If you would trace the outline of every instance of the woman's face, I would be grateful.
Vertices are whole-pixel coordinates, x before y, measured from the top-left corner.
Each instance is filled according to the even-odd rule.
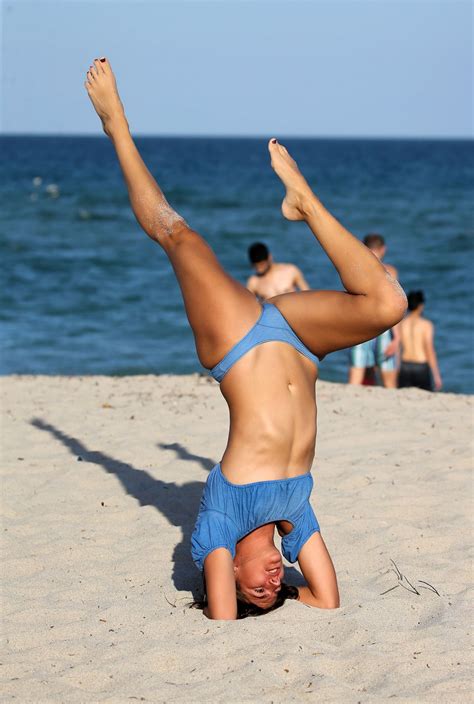
[[[281,584],[284,574],[284,570],[280,553],[276,547],[268,548],[263,553],[242,561],[235,569],[236,583],[240,592],[247,601],[263,609],[270,608],[276,602],[277,594],[281,588]]]

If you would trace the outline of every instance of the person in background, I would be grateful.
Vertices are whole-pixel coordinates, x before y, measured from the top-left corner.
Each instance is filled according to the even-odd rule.
[[[350,366],[348,383],[353,385],[372,384],[375,378],[374,367],[378,367],[385,388],[397,388],[397,355],[399,350],[400,338],[399,326],[398,325],[384,332],[376,338],[362,343],[351,348],[350,353]],[[370,233],[364,238],[363,242],[382,263],[386,253],[386,246],[384,238],[380,234]],[[394,279],[398,281],[398,273],[395,267],[389,264],[383,263],[384,268]]]
[[[299,290],[307,292],[310,288],[299,268],[293,264],[285,263],[277,263],[273,261],[273,258],[266,245],[260,242],[256,242],[251,245],[248,250],[248,254],[250,262],[256,273],[249,277],[246,285],[247,289],[256,295],[258,299],[264,301],[274,296]]]
[[[429,320],[422,317],[425,300],[422,290],[408,292],[408,314],[400,324],[401,350],[401,364],[399,376],[399,388],[414,387],[432,391],[434,386],[439,391],[442,387],[442,381],[439,370],[434,344],[434,324]]]

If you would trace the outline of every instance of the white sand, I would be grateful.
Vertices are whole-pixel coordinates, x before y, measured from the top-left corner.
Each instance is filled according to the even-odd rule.
[[[7,641],[3,658],[3,701],[36,702],[324,702],[466,702],[470,700],[469,629],[472,615],[468,603],[471,490],[470,482],[472,397],[409,391],[400,392],[319,383],[319,434],[313,503],[338,572],[343,607],[328,613],[291,602],[268,616],[236,622],[213,622],[185,606],[201,579],[189,556],[189,540],[206,471],[218,460],[226,442],[227,412],[215,383],[199,376],[120,378],[3,377],[3,544],[6,552],[3,597],[3,631]],[[381,597],[381,593],[398,583],[390,558],[419,590],[419,596],[400,586]],[[439,596],[420,585],[422,579],[437,587]]]

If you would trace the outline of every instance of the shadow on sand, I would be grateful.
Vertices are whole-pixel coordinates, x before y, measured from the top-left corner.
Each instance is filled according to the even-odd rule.
[[[158,443],[157,447],[164,450],[173,450],[178,458],[187,461],[198,462],[206,471],[210,471],[215,466],[216,462],[210,459],[190,453],[186,448],[179,443]]]
[[[39,418],[31,419],[31,424],[38,429],[49,433],[67,447],[74,456],[81,457],[83,461],[99,465],[105,471],[116,476],[127,493],[137,499],[141,506],[153,506],[173,525],[182,528],[182,541],[174,547],[172,580],[178,591],[192,591],[194,599],[202,594],[200,574],[192,562],[190,551],[190,541],[204,485],[204,482],[197,481],[189,482],[181,486],[152,477],[148,472],[116,459],[99,451],[90,451],[82,442]],[[208,472],[216,463],[210,459],[189,453],[183,446],[177,443],[158,443],[159,448],[174,451],[180,459],[197,462]]]

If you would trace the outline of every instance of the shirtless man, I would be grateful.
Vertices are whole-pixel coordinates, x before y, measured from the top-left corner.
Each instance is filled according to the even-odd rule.
[[[349,384],[360,385],[364,382],[366,370],[378,366],[380,371],[384,388],[397,388],[397,353],[399,349],[400,339],[399,326],[395,326],[391,330],[387,330],[376,338],[352,347],[350,352],[351,364],[349,372]],[[382,263],[386,252],[386,246],[383,236],[374,233],[366,236],[362,242],[372,251]],[[398,272],[394,266],[384,263],[383,265],[386,270],[394,279],[398,281]]]
[[[250,246],[248,251],[249,259],[256,273],[249,278],[246,285],[248,290],[255,294],[257,298],[263,301],[267,300],[274,296],[286,293],[295,292],[296,290],[305,291],[309,290],[310,288],[299,268],[293,264],[283,263],[275,263],[271,254],[265,244],[257,242]]]
[[[433,388],[431,374],[433,378],[435,389],[440,391],[442,384],[434,344],[434,326],[432,322],[422,317],[425,299],[422,291],[413,291],[408,294],[408,313],[404,320],[399,324],[401,333],[402,360],[399,377],[399,388],[414,387],[432,391]]]

